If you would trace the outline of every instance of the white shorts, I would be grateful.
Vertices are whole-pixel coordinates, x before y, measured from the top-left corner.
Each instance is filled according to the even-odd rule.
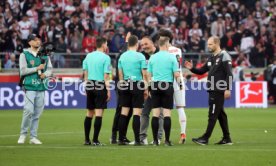
[[[185,93],[185,84],[184,79],[185,78],[181,77],[182,86],[182,90],[180,90],[180,88],[177,82],[176,81],[175,79],[174,81],[174,98],[175,106],[186,106]]]

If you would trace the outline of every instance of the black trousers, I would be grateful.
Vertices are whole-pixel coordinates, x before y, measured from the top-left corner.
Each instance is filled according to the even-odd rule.
[[[224,110],[224,93],[221,92],[211,91],[209,93],[209,106],[208,121],[208,125],[205,133],[202,138],[209,139],[212,133],[216,123],[217,119],[219,120],[219,123],[223,133],[223,137],[226,138],[230,138],[229,128],[228,125],[228,121],[227,116]]]
[[[273,104],[276,104],[276,84],[272,84],[272,94],[271,95],[273,96],[274,102]]]

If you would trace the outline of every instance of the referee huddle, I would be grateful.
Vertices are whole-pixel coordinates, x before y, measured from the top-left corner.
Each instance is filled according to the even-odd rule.
[[[169,53],[170,42],[170,38],[166,36],[160,36],[158,40],[159,46],[159,51],[149,57],[148,62],[142,53],[137,52],[139,45],[137,36],[131,35],[128,39],[128,50],[121,55],[118,62],[119,81],[116,86],[118,90],[119,98],[118,104],[122,107],[118,124],[119,136],[118,145],[127,145],[130,143],[126,141],[128,115],[132,113],[133,117],[132,126],[134,134],[134,146],[144,145],[140,138],[140,119],[144,105],[144,103],[149,96],[151,99],[152,116],[151,123],[153,138],[153,145],[158,147],[159,143],[158,134],[160,113],[164,115],[163,126],[162,125],[165,135],[165,140],[164,145],[169,146],[173,145],[170,139],[171,125],[171,111],[174,105],[174,79],[180,85],[182,85],[181,73],[178,61],[176,57]],[[89,145],[100,146],[104,145],[98,139],[102,124],[103,110],[107,108],[107,103],[110,99],[110,83],[111,64],[110,57],[105,54],[107,47],[107,41],[102,37],[97,37],[96,42],[97,50],[88,54],[83,62],[84,77],[86,82],[87,106],[87,113],[84,122],[85,140],[84,145]],[[93,117],[95,117],[94,126],[94,132],[92,142],[90,140],[90,131]]]

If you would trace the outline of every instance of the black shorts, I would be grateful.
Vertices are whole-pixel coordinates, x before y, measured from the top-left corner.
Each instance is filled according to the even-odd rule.
[[[119,94],[120,98],[119,103],[120,101],[120,106],[124,107],[139,108],[143,108],[144,100],[144,83],[142,82],[135,82],[131,81],[133,82],[125,82],[127,83],[123,86],[119,87]]]
[[[107,107],[107,90],[104,82],[97,81],[91,80],[89,81],[88,81],[86,85],[87,103],[87,109],[91,110],[94,109],[106,109]]]
[[[152,108],[159,108],[161,107],[167,109],[173,109],[174,99],[173,101],[173,96],[174,92],[173,83],[165,82],[153,82],[153,84],[151,88],[151,95],[152,103]]]

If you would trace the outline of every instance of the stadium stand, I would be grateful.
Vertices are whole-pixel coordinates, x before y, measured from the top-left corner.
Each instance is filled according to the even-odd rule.
[[[263,75],[265,69],[271,67],[272,59],[276,57],[276,26],[275,22],[276,10],[276,2],[273,0],[0,0],[0,83],[19,82],[18,67],[19,54],[27,47],[27,36],[31,33],[35,33],[40,35],[42,42],[51,42],[56,46],[56,50],[52,57],[52,61],[54,66],[54,76],[57,81],[64,81],[70,79],[77,80],[82,79],[82,71],[81,67],[82,61],[88,52],[95,50],[95,40],[97,36],[103,36],[107,38],[109,49],[108,53],[113,61],[113,67],[115,67],[115,61],[125,43],[124,39],[128,31],[140,38],[146,35],[156,40],[158,32],[160,28],[170,29],[174,35],[173,45],[181,48],[185,60],[193,59],[199,68],[206,60],[209,55],[206,43],[208,38],[212,35],[218,35],[221,39],[221,47],[229,52],[233,60],[233,67],[236,67],[238,62],[242,61],[246,69],[244,68],[245,80],[249,81],[256,80],[266,80],[266,74]],[[194,75],[185,70],[184,74],[186,78],[201,81],[206,79],[206,74],[202,77]]]
[[[195,58],[195,55],[201,54],[207,52],[206,39],[212,35],[221,36],[222,48],[235,53],[232,54],[234,66],[237,60],[245,60],[248,67],[257,68],[266,67],[276,55],[276,36],[275,18],[276,12],[275,1],[269,0],[223,0],[219,1],[215,0],[151,0],[149,1],[139,0],[40,0],[4,0],[0,2],[0,44],[1,68],[18,68],[17,62],[20,51],[27,46],[26,37],[31,33],[36,33],[40,35],[43,42],[53,42],[57,48],[56,52],[60,55],[53,56],[52,60],[55,68],[79,68],[81,65],[81,61],[85,56],[87,52],[92,52],[95,48],[95,37],[99,35],[106,37],[108,39],[109,53],[118,53],[124,44],[124,37],[127,32],[131,32],[139,37],[147,35],[155,39],[157,33],[160,28],[166,28],[171,30],[174,34],[174,39],[173,44],[181,49],[189,59],[195,59],[200,63],[202,58]]]

